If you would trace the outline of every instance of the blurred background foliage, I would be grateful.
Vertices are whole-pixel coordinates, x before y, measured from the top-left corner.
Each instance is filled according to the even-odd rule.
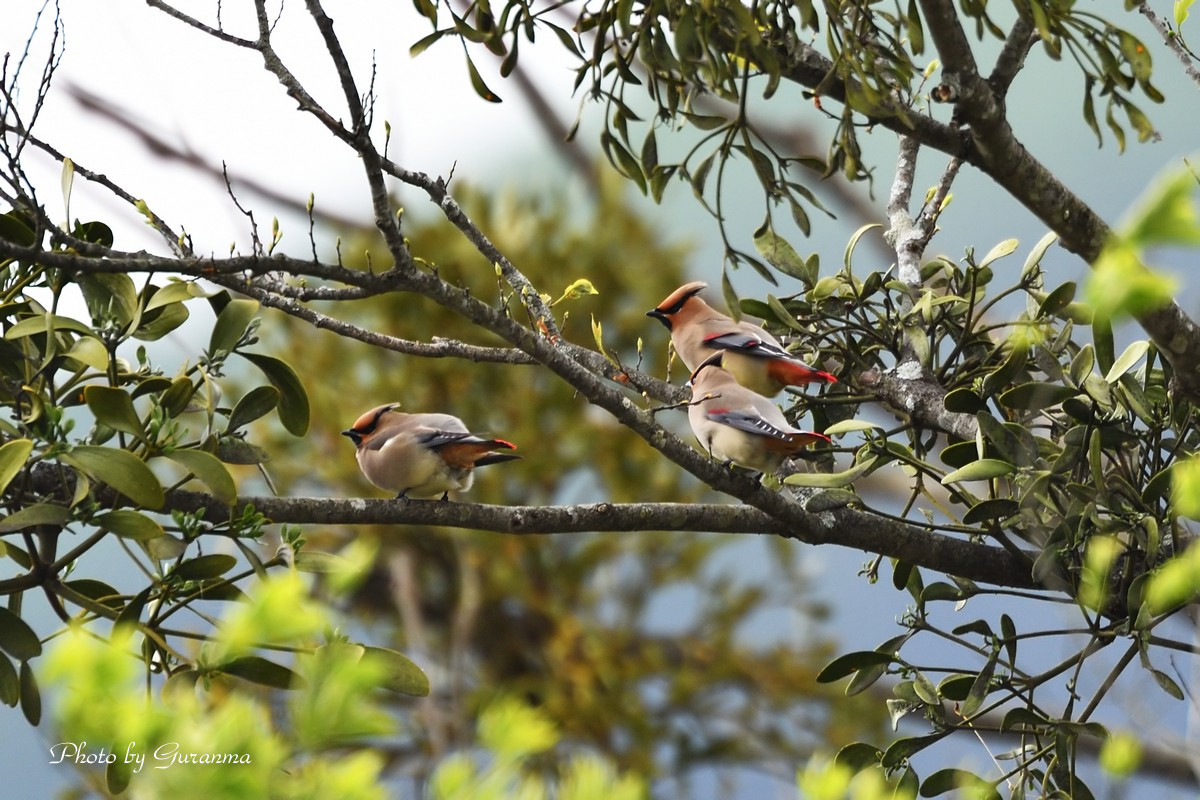
[[[309,529],[304,530],[312,548],[335,551],[353,537],[377,536],[382,544],[376,564],[351,604],[382,645],[395,647],[417,660],[433,678],[433,695],[422,703],[420,722],[393,754],[410,774],[426,768],[427,756],[470,741],[475,714],[498,692],[531,699],[563,730],[563,746],[586,744],[628,769],[653,778],[715,763],[783,764],[787,775],[819,742],[825,750],[883,730],[880,704],[815,684],[815,674],[834,652],[834,642],[761,636],[763,629],[787,629],[776,620],[764,627],[760,615],[794,616],[800,629],[824,615],[824,605],[807,596],[798,543],[770,537],[638,532],[559,536],[513,536],[417,527]],[[704,500],[706,489],[604,414],[596,413],[561,380],[539,368],[410,357],[352,342],[280,315],[269,315],[261,330],[265,347],[294,364],[310,394],[314,425],[303,441],[265,428],[258,438],[273,454],[270,469],[281,494],[377,495],[358,472],[350,444],[338,433],[369,407],[396,400],[411,412],[450,408],[473,429],[517,442],[524,460],[482,470],[469,497],[472,502],[522,504]],[[686,245],[671,241],[623,204],[620,183],[607,173],[589,211],[572,219],[563,198],[484,193],[459,185],[455,194],[471,217],[533,282],[555,296],[578,278],[590,280],[598,293],[556,305],[565,338],[592,347],[589,316],[603,321],[606,348],[631,365],[637,361],[652,374],[666,374],[667,336],[645,313],[685,279]],[[402,338],[447,337],[489,346],[473,325],[418,297],[396,294],[359,301],[350,318],[358,325]],[[446,222],[404,218],[413,253],[434,265],[443,278],[493,302],[498,291],[491,266]],[[383,268],[384,251],[369,233],[345,233],[340,249],[348,266]],[[667,423],[683,427],[683,413],[672,410]],[[673,365],[673,378],[683,381],[682,365]]]

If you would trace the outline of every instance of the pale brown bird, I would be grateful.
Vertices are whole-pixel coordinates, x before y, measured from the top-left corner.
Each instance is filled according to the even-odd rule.
[[[404,413],[397,411],[398,402],[377,407],[359,417],[351,428],[341,432],[356,444],[356,459],[365,477],[378,488],[398,492],[397,498],[442,496],[445,501],[450,491],[465,491],[471,487],[476,467],[517,459],[518,455],[494,451],[516,449],[515,445],[504,440],[484,438],[470,432],[460,418],[440,413]]]
[[[736,321],[712,308],[698,295],[708,284],[697,280],[679,287],[646,315],[659,319],[670,331],[675,350],[689,370],[696,370],[701,363],[715,352],[725,351],[724,368],[743,386],[762,395],[773,396],[789,385],[802,385],[815,382],[836,382],[836,377],[829,373],[812,367],[785,350],[777,339],[760,327],[747,322]]]
[[[722,360],[728,354],[717,352],[701,363],[689,380],[692,393],[692,402],[687,409],[691,428],[704,449],[714,457],[765,473],[777,474],[784,460],[815,442],[829,442],[830,438],[822,434],[800,430],[790,425],[777,405],[770,399],[750,390],[738,383],[730,372],[722,367]]]

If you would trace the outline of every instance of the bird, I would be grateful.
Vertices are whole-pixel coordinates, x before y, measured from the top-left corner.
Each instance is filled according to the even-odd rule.
[[[692,400],[688,407],[689,424],[701,445],[711,456],[766,474],[777,474],[784,460],[812,443],[831,441],[829,437],[819,433],[805,431],[792,427],[772,400],[739,384],[731,373],[721,366],[726,353],[718,351],[702,362],[687,381],[692,390]]]
[[[676,351],[688,369],[694,371],[707,358],[717,351],[726,352],[724,367],[743,386],[761,395],[774,396],[786,386],[838,382],[831,373],[814,368],[788,352],[778,340],[760,327],[747,322],[736,321],[712,308],[698,294],[708,286],[704,281],[695,281],[679,287],[646,315],[660,320],[668,329]]]
[[[390,403],[376,407],[360,416],[351,428],[340,432],[352,440],[356,447],[356,459],[363,474],[374,485],[385,490],[398,492],[397,499],[433,497],[440,493],[444,502],[451,491],[465,491],[471,487],[476,467],[517,459],[519,455],[496,451],[517,449],[515,444],[504,440],[487,438],[471,433],[461,419],[444,413],[401,413],[399,403]]]

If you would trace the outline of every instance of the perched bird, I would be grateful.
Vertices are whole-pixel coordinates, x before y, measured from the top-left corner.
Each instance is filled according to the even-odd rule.
[[[494,451],[516,449],[515,445],[504,440],[483,438],[470,432],[461,420],[448,414],[432,413],[402,413],[397,410],[399,403],[378,406],[359,417],[351,428],[341,432],[353,441],[357,449],[356,458],[362,472],[371,483],[382,489],[398,492],[397,498],[442,496],[445,501],[451,490],[468,490],[473,481],[475,467],[516,459],[521,456]]]
[[[698,295],[708,284],[698,281],[679,287],[646,315],[659,319],[670,331],[675,350],[689,370],[696,370],[703,361],[717,351],[726,352],[724,367],[742,385],[759,394],[773,396],[789,385],[802,385],[814,382],[837,382],[834,375],[812,367],[785,350],[778,340],[760,327],[747,322],[736,321],[712,308]]]
[[[791,426],[773,401],[740,385],[729,371],[721,367],[725,353],[718,352],[702,362],[691,376],[692,403],[688,407],[689,422],[694,433],[704,449],[715,457],[765,473],[777,474],[784,459],[815,442],[829,442],[830,438],[822,434],[803,431]]]

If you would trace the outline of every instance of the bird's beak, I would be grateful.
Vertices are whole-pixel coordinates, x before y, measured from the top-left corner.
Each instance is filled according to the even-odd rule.
[[[646,316],[658,319],[669,331],[672,327],[669,315],[660,309],[656,308],[646,312]]]

